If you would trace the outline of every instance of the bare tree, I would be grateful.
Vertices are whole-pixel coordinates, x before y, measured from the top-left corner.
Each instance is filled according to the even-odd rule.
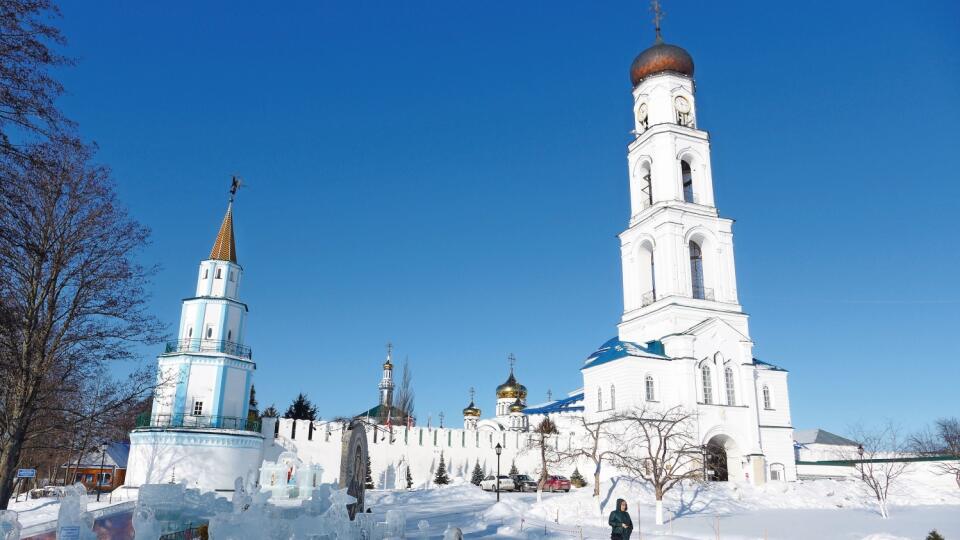
[[[559,457],[556,453],[554,448],[550,446],[551,437],[557,435],[558,431],[554,423],[549,417],[545,417],[534,429],[535,439],[535,447],[539,453],[541,462],[540,473],[538,484],[538,499],[549,477],[549,467],[559,461]]]
[[[50,137],[64,127],[71,126],[55,105],[55,99],[63,93],[62,85],[49,74],[50,69],[72,63],[68,59],[56,52],[53,47],[63,45],[65,41],[59,29],[48,22],[59,15],[59,11],[51,0],[0,0],[0,154],[21,153],[22,149],[11,140],[11,131],[21,133]]]
[[[887,502],[892,488],[897,484],[899,477],[908,470],[909,464],[903,459],[908,457],[905,441],[900,437],[900,429],[891,422],[888,422],[878,429],[867,429],[861,426],[856,426],[851,429],[851,436],[860,443],[858,448],[845,447],[838,451],[838,458],[853,463],[857,478],[864,484],[877,501],[881,516],[885,519],[889,517]]]
[[[613,416],[608,416],[591,422],[584,416],[579,416],[582,430],[577,438],[571,440],[570,448],[557,450],[559,461],[564,462],[575,462],[581,459],[588,459],[594,466],[594,482],[593,497],[600,497],[600,482],[601,468],[604,462],[612,462],[615,454],[612,448],[604,448],[605,444],[610,442],[610,426],[617,418]]]
[[[664,409],[648,407],[638,407],[616,414],[616,431],[613,436],[615,448],[612,462],[619,469],[652,487],[656,501],[656,524],[663,525],[663,496],[683,480],[700,478],[703,456],[698,442],[696,417],[695,413],[678,406]]]
[[[960,488],[960,420],[954,418],[942,418],[936,421],[932,429],[927,428],[911,437],[910,446],[912,450],[922,455],[949,458],[946,461],[934,464],[934,469],[942,474],[954,476],[956,483]]]
[[[395,401],[395,408],[402,412],[405,418],[414,417],[414,401],[415,397],[412,385],[412,373],[409,364],[409,359],[405,358],[403,364],[401,378]]]
[[[14,470],[26,445],[51,429],[46,418],[62,420],[69,425],[107,416],[109,411],[120,410],[123,404],[140,399],[151,389],[147,372],[141,368],[128,384],[114,383],[106,402],[86,394],[89,382],[106,377],[103,367],[114,361],[135,359],[135,346],[159,341],[160,324],[146,312],[145,284],[153,271],[138,264],[133,257],[146,243],[149,231],[129,216],[117,202],[108,169],[90,164],[91,150],[73,141],[58,140],[30,147],[26,153],[0,161],[0,381],[0,465],[0,509],[7,507],[12,487]]]

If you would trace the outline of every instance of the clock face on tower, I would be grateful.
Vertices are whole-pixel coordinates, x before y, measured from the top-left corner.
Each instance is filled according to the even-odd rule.
[[[675,99],[675,107],[677,111],[683,114],[686,114],[690,112],[690,103],[685,97],[681,96],[677,96]]]

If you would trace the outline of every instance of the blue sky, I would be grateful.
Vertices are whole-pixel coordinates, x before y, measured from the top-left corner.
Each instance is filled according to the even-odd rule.
[[[485,414],[492,411],[494,387],[506,378],[508,352],[518,357],[517,373],[535,402],[579,387],[582,360],[613,334],[622,308],[618,240],[629,214],[625,149],[631,128],[629,63],[653,38],[646,2],[296,2],[279,11],[253,2],[133,3],[67,3],[61,22],[78,65],[63,72],[65,110],[100,147],[98,158],[113,167],[122,199],[154,235],[143,261],[163,266],[153,285],[153,309],[174,331],[182,298],[192,294],[198,261],[208,254],[225,207],[229,175],[239,173],[248,183],[235,208],[238,254],[246,273],[241,293],[250,306],[247,338],[259,367],[255,381],[261,403],[284,406],[300,391],[308,393],[324,417],[355,413],[373,405],[386,341],[412,364],[420,422],[443,411],[457,424],[471,385]],[[663,36],[690,51],[696,62],[699,124],[711,133],[716,196],[721,214],[734,218],[739,291],[750,319],[757,357],[789,368],[794,426],[844,431],[853,422],[890,418],[911,428],[960,410],[956,382],[960,373],[957,225],[960,62],[960,8],[955,2],[668,2]]]

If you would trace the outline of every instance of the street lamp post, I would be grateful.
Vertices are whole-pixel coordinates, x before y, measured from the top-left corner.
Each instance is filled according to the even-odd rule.
[[[495,452],[497,456],[497,467],[496,488],[497,500],[499,503],[500,497],[500,458],[502,451],[502,447],[499,442],[495,447]]]
[[[99,471],[98,477],[96,481],[97,487],[97,502],[100,502],[100,499],[104,476],[105,454],[107,448],[107,444],[102,444],[101,447],[102,456],[101,457],[101,465]]]
[[[864,453],[864,449],[862,444],[858,444],[857,451],[859,455],[861,471],[861,480],[865,480],[864,463],[864,458],[863,460]]]

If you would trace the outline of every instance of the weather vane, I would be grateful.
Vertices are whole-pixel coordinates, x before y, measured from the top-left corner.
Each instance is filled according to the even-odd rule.
[[[651,10],[654,14],[654,18],[653,20],[655,27],[656,41],[657,43],[662,42],[661,29],[661,21],[664,15],[661,9],[659,0],[651,0]]]
[[[230,202],[231,204],[234,200],[237,192],[243,184],[241,178],[236,175],[233,175],[232,178],[230,192]]]

